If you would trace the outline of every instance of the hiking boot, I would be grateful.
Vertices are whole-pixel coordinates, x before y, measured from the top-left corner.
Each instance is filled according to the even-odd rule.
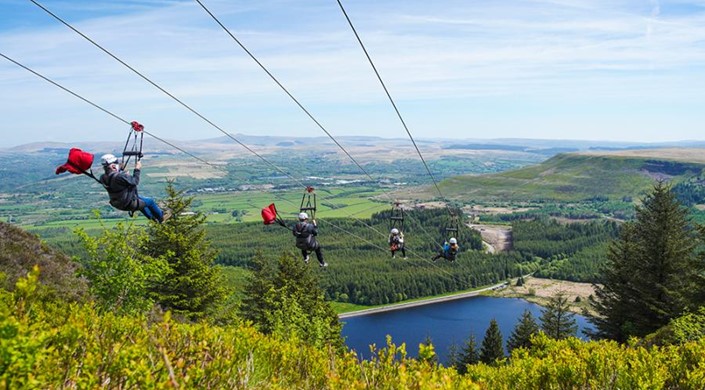
[[[392,256],[392,259],[395,259],[396,257],[394,253]]]
[[[324,262],[323,263],[319,263],[319,267],[324,268],[324,267],[328,267],[328,263]]]
[[[405,256],[405,257],[402,258],[405,260],[407,260],[409,258]]]
[[[304,259],[305,264],[308,264],[309,262],[309,256],[307,255]]]

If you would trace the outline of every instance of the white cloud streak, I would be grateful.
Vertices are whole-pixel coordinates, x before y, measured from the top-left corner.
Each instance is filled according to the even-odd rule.
[[[605,132],[573,133],[570,138],[604,137],[611,140],[628,116],[633,116],[634,128],[620,136],[636,140],[651,123],[677,123],[682,132],[670,132],[670,137],[696,138],[704,114],[681,111],[676,105],[701,102],[705,78],[705,6],[702,1],[568,1],[556,0],[449,2],[369,1],[343,2],[387,84],[402,107],[423,104],[438,121],[415,128],[417,136],[433,136],[440,126],[456,136],[466,136],[459,124],[478,122],[491,127],[493,118],[461,108],[481,102],[492,115],[501,115],[503,105],[510,111],[518,105],[549,107],[576,114],[575,119]],[[60,2],[47,0],[44,4],[93,39],[186,102],[237,131],[319,135],[278,88],[193,1],[132,1]],[[230,1],[204,2],[298,99],[343,133],[400,135],[391,108],[335,2],[268,0],[242,4]],[[193,127],[201,134],[217,135],[162,94],[29,3],[13,3],[12,10],[28,18],[26,25],[3,30],[0,16],[0,51],[95,101],[141,117],[172,130],[174,137],[194,138]],[[70,97],[11,64],[0,62],[0,113],[11,118],[21,114],[26,131],[8,141],[12,144],[41,139],[42,127],[66,128],[78,112],[96,119]],[[516,112],[515,131],[504,125],[499,135],[517,137],[552,133],[530,112]],[[652,116],[662,111],[659,121],[639,116],[639,110],[627,102],[644,101]],[[533,131],[520,130],[529,116],[535,122]],[[34,119],[34,110],[49,113],[50,120]],[[610,112],[601,120],[581,112]],[[410,114],[419,123],[429,123],[417,111]],[[614,114],[614,107],[624,103],[623,113]],[[178,129],[179,123],[188,123],[187,129]],[[110,127],[111,118],[100,123]],[[609,123],[615,115],[624,117]]]

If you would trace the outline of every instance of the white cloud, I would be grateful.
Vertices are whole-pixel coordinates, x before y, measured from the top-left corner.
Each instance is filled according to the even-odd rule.
[[[497,105],[493,112],[521,101],[535,105],[555,105],[556,111],[570,111],[569,106],[588,104],[596,110],[610,110],[631,99],[649,98],[654,107],[668,107],[686,100],[701,99],[705,78],[705,13],[703,1],[586,1],[536,0],[504,2],[486,1],[473,2],[381,1],[344,2],[347,10],[391,92],[402,106],[423,102],[428,110],[443,112],[443,106],[464,107],[484,98]],[[187,103],[245,133],[277,128],[309,134],[315,129],[259,67],[192,1],[56,2],[46,0],[45,5],[106,48]],[[303,104],[341,128],[379,131],[380,123],[398,128],[391,107],[334,1],[306,2],[274,0],[239,4],[229,1],[203,1]],[[29,3],[15,3],[19,13],[32,16],[25,25],[0,32],[0,51],[99,103],[148,116],[156,123],[173,123],[193,115]],[[62,117],[61,112],[84,104],[61,92],[47,91],[53,87],[9,63],[0,62],[0,89],[11,92],[0,98],[2,115],[28,114],[30,106]],[[704,114],[692,113],[673,121],[693,132],[693,139]],[[609,118],[593,122],[587,117],[575,119],[609,130]],[[639,126],[648,126],[648,120],[636,120],[635,133],[624,136],[638,138]],[[436,134],[430,127],[419,126],[417,137]],[[462,122],[477,118],[458,112],[451,116]],[[175,136],[192,137],[192,131],[174,128]],[[373,106],[375,123],[365,120],[369,109]],[[532,113],[523,111],[515,118],[517,124]],[[622,115],[635,115],[637,110],[626,106]],[[539,119],[530,135],[542,131]],[[29,131],[12,143],[26,142]],[[671,111],[664,109],[662,121],[667,122]],[[56,126],[70,126],[59,118]],[[199,120],[191,118],[189,123],[196,127]],[[614,137],[614,132],[606,131],[605,138]],[[490,127],[491,117],[482,119]],[[445,123],[450,130],[458,124]],[[584,138],[580,132],[570,138]],[[523,132],[506,135],[521,137]],[[211,128],[209,136],[219,135]]]

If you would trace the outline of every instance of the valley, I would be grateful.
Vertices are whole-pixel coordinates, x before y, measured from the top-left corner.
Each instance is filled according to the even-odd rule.
[[[291,249],[291,238],[275,227],[261,226],[260,208],[274,202],[285,221],[292,224],[300,206],[303,184],[315,186],[318,199],[317,217],[325,229],[322,238],[333,267],[321,280],[327,296],[344,310],[403,301],[477,287],[533,272],[542,278],[567,279],[578,282],[592,281],[614,227],[593,227],[602,233],[596,244],[579,243],[582,228],[562,228],[576,222],[599,225],[603,221],[628,221],[641,195],[654,183],[655,177],[667,179],[691,199],[694,219],[703,218],[705,195],[693,192],[691,184],[701,179],[702,159],[697,158],[701,149],[628,149],[599,151],[575,144],[569,153],[548,142],[542,145],[461,144],[449,145],[442,141],[425,141],[423,147],[430,151],[429,165],[438,175],[440,187],[449,202],[432,195],[429,176],[400,141],[368,137],[355,137],[345,140],[356,157],[364,157],[366,171],[378,180],[370,180],[323,139],[251,137],[251,141],[282,171],[264,166],[256,159],[239,156],[236,145],[218,139],[192,143],[192,149],[216,167],[195,163],[192,159],[167,149],[150,150],[145,158],[140,193],[161,198],[167,179],[192,199],[192,211],[204,214],[206,230],[219,254],[217,262],[225,266],[248,267],[259,252],[253,238],[267,240],[270,258]],[[23,227],[70,254],[81,256],[72,230],[82,228],[92,234],[124,222],[145,227],[145,218],[130,218],[108,206],[101,186],[84,176],[51,176],[53,166],[62,162],[67,147],[34,145],[0,151],[0,158],[6,166],[22,152],[31,169],[23,173],[0,171],[3,178],[0,199],[0,218]],[[445,206],[461,209],[468,229],[461,239],[464,252],[457,267],[427,262],[443,240]],[[394,199],[403,202],[408,220],[405,231],[411,260],[388,262],[385,213]],[[521,222],[548,218],[561,224],[548,226],[543,221],[527,228]],[[80,146],[106,149],[106,144]],[[547,286],[537,285],[534,290],[550,290]],[[554,241],[549,234],[568,239]],[[546,237],[534,235],[545,228]],[[517,295],[530,296],[525,288]],[[485,246],[486,254],[474,253]]]

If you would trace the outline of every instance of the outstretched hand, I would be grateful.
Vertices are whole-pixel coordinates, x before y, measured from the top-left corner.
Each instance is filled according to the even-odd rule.
[[[140,170],[142,166],[141,161],[137,161],[135,167],[135,169],[139,170],[139,168]]]
[[[313,218],[312,222],[314,226],[317,226],[316,220],[314,219]]]

